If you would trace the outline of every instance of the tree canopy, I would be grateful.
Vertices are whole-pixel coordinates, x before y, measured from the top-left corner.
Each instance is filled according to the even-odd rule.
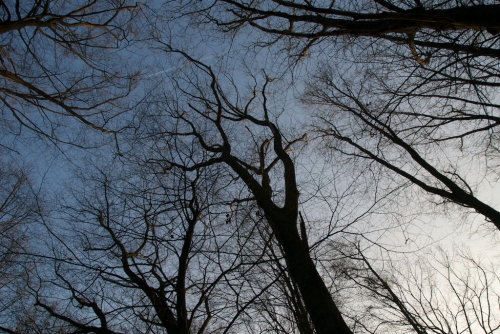
[[[29,3],[18,0],[0,5],[0,83],[2,107],[0,154],[0,272],[5,279],[0,286],[0,331],[8,333],[327,333],[494,333],[500,329],[500,280],[497,266],[500,207],[496,194],[499,175],[499,68],[500,6],[493,1],[283,1],[279,0],[249,1],[230,0],[150,2],[41,0]],[[477,242],[490,246],[488,253],[477,253]]]

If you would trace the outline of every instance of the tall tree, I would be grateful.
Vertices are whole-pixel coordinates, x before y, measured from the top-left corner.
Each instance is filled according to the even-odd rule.
[[[207,333],[229,322],[227,315],[229,292],[224,290],[236,270],[256,266],[259,262],[247,262],[239,256],[242,248],[234,241],[238,233],[244,246],[253,235],[231,230],[226,222],[227,207],[218,201],[218,192],[224,191],[226,177],[218,171],[202,169],[187,174],[179,170],[163,174],[144,166],[131,165],[129,170],[117,161],[107,168],[82,171],[84,186],[74,193],[75,199],[67,202],[67,208],[59,208],[57,222],[45,216],[44,225],[45,233],[39,233],[49,241],[45,247],[19,256],[38,264],[33,270],[26,269],[28,280],[28,291],[39,315],[33,322],[43,328],[44,314],[57,321],[48,322],[46,330],[88,333]],[[16,325],[7,329],[17,332]]]
[[[287,139],[276,124],[273,114],[267,103],[267,89],[270,79],[266,77],[259,90],[257,80],[249,98],[245,100],[239,95],[232,103],[229,93],[219,84],[219,80],[210,67],[192,58],[183,52],[172,49],[169,45],[165,45],[165,50],[170,53],[177,53],[191,62],[192,71],[188,70],[188,76],[172,79],[176,99],[167,97],[166,104],[160,104],[162,111],[155,123],[164,124],[161,129],[153,129],[156,133],[157,142],[161,142],[166,146],[148,161],[157,164],[164,170],[178,169],[190,171],[207,166],[226,166],[246,187],[250,193],[249,198],[255,201],[261,209],[281,248],[292,280],[300,291],[305,306],[318,333],[351,333],[322,278],[318,272],[309,252],[305,230],[299,228],[299,194],[295,164],[289,151],[306,138]],[[185,146],[188,154],[180,157],[171,155],[175,148]],[[246,134],[252,141],[239,142],[235,136],[237,132]],[[155,106],[151,111],[154,118],[159,107]]]
[[[465,164],[488,177],[497,175],[498,140],[497,129],[500,124],[499,106],[496,91],[499,84],[499,32],[495,16],[500,6],[492,1],[388,1],[368,0],[354,3],[346,1],[311,2],[307,1],[282,1],[246,2],[220,0],[210,9],[214,22],[227,30],[241,29],[245,24],[264,32],[259,41],[265,45],[278,44],[300,58],[316,53],[325,59],[306,85],[305,106],[317,117],[314,128],[327,147],[357,158],[376,161],[394,173],[436,197],[436,202],[451,202],[478,212],[500,230],[500,211],[476,194],[480,184],[467,174]],[[473,167],[464,152],[474,156],[479,167]]]

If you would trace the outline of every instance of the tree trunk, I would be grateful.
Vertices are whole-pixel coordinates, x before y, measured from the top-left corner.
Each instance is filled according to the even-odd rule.
[[[310,256],[307,248],[304,247],[303,240],[300,239],[297,227],[297,217],[290,217],[291,215],[284,212],[287,209],[281,209],[280,211],[270,215],[269,222],[278,241],[283,249],[285,258],[291,277],[298,287],[308,312],[314,325],[315,329],[318,334],[352,334],[352,332],[346,324],[329,291],[318,272],[315,265]]]

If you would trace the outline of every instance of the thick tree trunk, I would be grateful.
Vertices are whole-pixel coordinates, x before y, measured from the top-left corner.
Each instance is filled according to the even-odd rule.
[[[297,216],[289,213],[281,212],[273,212],[268,216],[269,221],[278,241],[283,249],[286,262],[289,269],[290,275],[298,287],[312,321],[315,329],[318,334],[352,334],[352,332],[346,324],[329,291],[318,272],[315,265],[310,256],[308,250],[299,236],[297,225]]]

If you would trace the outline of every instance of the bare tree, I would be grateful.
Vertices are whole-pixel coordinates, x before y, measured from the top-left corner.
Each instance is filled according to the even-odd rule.
[[[88,141],[74,142],[81,133],[68,131],[66,119],[116,136],[125,122],[135,128],[126,139],[131,151],[106,167],[101,166],[74,184],[74,198],[58,211],[59,217],[43,217],[43,242],[36,251],[23,252],[24,269],[31,300],[37,306],[12,326],[3,326],[6,332],[38,331],[45,326],[52,332],[99,333],[225,333],[234,330],[312,333],[380,332],[384,329],[422,333],[451,331],[453,321],[439,313],[448,308],[451,319],[470,311],[464,318],[471,333],[480,322],[487,333],[495,331],[494,320],[485,321],[480,311],[492,305],[489,297],[475,305],[468,293],[476,289],[448,279],[457,296],[462,309],[454,313],[452,303],[443,307],[415,297],[415,289],[422,292],[427,286],[417,279],[411,286],[380,274],[366,254],[338,243],[328,254],[341,254],[330,274],[325,272],[326,255],[316,257],[318,248],[338,232],[332,217],[325,236],[313,245],[299,208],[301,204],[296,158],[308,135],[293,135],[279,125],[280,107],[273,104],[272,79],[265,73],[253,76],[247,92],[241,93],[237,80],[158,40],[155,47],[189,65],[171,74],[160,92],[150,92],[131,118],[121,115],[128,106],[118,105],[134,86],[134,74],[118,69],[119,64],[109,61],[108,45],[121,49],[126,43],[134,11],[127,3],[38,2],[26,9],[20,1],[12,6],[1,4],[6,24],[0,36],[15,42],[1,48],[5,128],[16,134],[24,127],[55,140],[87,147]],[[481,142],[479,153],[494,151],[497,146],[498,105],[493,94],[497,81],[498,22],[493,18],[499,7],[492,3],[366,1],[355,4],[336,2],[322,4],[286,2],[245,3],[221,0],[209,8],[210,19],[230,30],[248,24],[270,34],[267,46],[283,39],[288,50],[298,50],[299,57],[306,57],[320,42],[337,49],[335,54],[361,52],[368,66],[351,67],[341,74],[325,64],[302,99],[316,118],[313,128],[328,151],[335,150],[358,161],[375,162],[397,176],[397,188],[412,183],[438,198],[476,211],[500,228],[500,212],[476,196],[474,186],[463,173],[457,152]],[[345,232],[375,206],[368,207],[337,233]],[[351,290],[367,293],[371,300],[345,298]],[[365,306],[364,313],[354,314],[351,310]],[[452,152],[440,160],[439,152]],[[453,323],[458,333],[462,321]],[[375,194],[375,203],[386,195]],[[486,12],[483,24],[477,18]],[[366,46],[376,51],[359,51]]]
[[[343,273],[357,284],[363,297],[368,299],[367,307],[362,312],[364,320],[359,324],[369,333],[376,333],[388,331],[396,333],[494,333],[500,327],[498,313],[499,279],[496,267],[475,259],[468,252],[462,252],[452,255],[441,249],[434,249],[434,261],[419,259],[412,261],[398,261],[386,262],[382,270],[360,252],[358,247],[358,253],[350,258],[358,262],[357,266],[346,267]]]
[[[11,310],[26,301],[25,290],[26,270],[30,267],[29,263],[24,262],[22,257],[32,239],[30,231],[38,216],[38,205],[26,173],[22,170],[6,163],[2,156],[0,170],[0,275],[3,279],[0,283],[0,326],[8,322],[12,315]]]
[[[500,229],[500,212],[479,199],[468,181],[467,170],[461,169],[468,158],[463,156],[464,150],[480,155],[485,149],[479,147],[478,143],[489,142],[495,145],[496,137],[490,133],[496,125],[492,120],[482,120],[482,118],[496,119],[495,114],[489,115],[485,113],[480,115],[466,107],[455,109],[453,105],[445,107],[438,100],[434,106],[411,99],[404,103],[398,99],[394,100],[386,100],[372,92],[362,83],[356,86],[342,79],[336,82],[336,70],[328,71],[327,65],[304,96],[304,101],[316,111],[317,121],[315,129],[327,147],[360,160],[374,160],[392,172],[429,193],[441,197],[444,202],[448,201],[474,210]],[[493,158],[488,157],[480,163],[486,166],[491,164]],[[487,169],[485,174],[492,174]],[[367,86],[372,87],[368,81]],[[336,140],[331,142],[328,138]]]
[[[53,275],[39,274],[33,279],[39,283],[31,285],[36,301],[36,305],[67,325],[81,332],[147,332],[154,333],[165,330],[169,333],[203,333],[218,310],[209,299],[221,277],[215,274],[218,264],[211,261],[211,255],[207,252],[214,246],[210,240],[209,220],[218,216],[209,217],[208,194],[199,195],[199,173],[194,173],[192,177],[171,174],[162,181],[162,176],[145,179],[134,177],[126,181],[122,181],[102,172],[93,179],[98,184],[94,191],[79,197],[80,205],[67,216],[81,226],[74,228],[78,238],[72,241],[60,239],[60,246],[52,251]],[[50,297],[55,291],[59,291],[61,298],[54,299]]]
[[[219,84],[218,78],[210,67],[165,44],[166,51],[180,54],[191,62],[192,72],[187,76],[174,79],[172,93],[177,95],[176,99],[167,97],[167,101],[175,101],[161,106],[163,110],[164,119],[158,118],[155,124],[165,124],[162,130],[155,129],[157,141],[161,141],[166,147],[148,161],[166,170],[180,169],[188,172],[206,166],[225,166],[244,184],[250,193],[249,197],[257,203],[283,251],[283,255],[292,280],[298,286],[306,308],[318,333],[347,333],[351,332],[317,270],[307,247],[307,237],[299,227],[299,196],[294,161],[289,152],[294,145],[298,145],[305,138],[287,139],[276,124],[267,102],[267,89],[270,79],[266,77],[259,93],[257,81],[250,93],[250,98],[244,101],[238,96],[235,103],[231,102],[229,95]],[[171,152],[178,146],[188,146],[191,158],[187,161],[182,157],[171,156]],[[236,133],[246,133],[251,140],[241,142],[237,140]],[[157,107],[151,107],[152,115],[156,115]]]
[[[46,326],[44,331],[82,333],[191,333],[222,332],[226,329],[238,327],[234,301],[246,298],[242,284],[243,273],[251,271],[263,261],[257,255],[254,262],[250,251],[245,248],[259,236],[254,225],[234,229],[237,213],[225,196],[233,177],[215,169],[201,168],[188,173],[179,169],[166,172],[157,170],[155,166],[132,159],[125,163],[115,162],[109,166],[82,172],[82,183],[74,189],[75,200],[68,200],[66,206],[55,211],[58,217],[45,217],[39,238],[46,240],[45,247],[25,254],[23,258],[37,264],[33,269],[26,268],[30,298],[36,309],[27,307],[32,314],[28,317],[17,317],[11,326],[3,326],[4,330],[19,333]]]
[[[249,25],[270,35],[268,43],[274,43],[282,38],[287,38],[291,46],[301,45],[301,55],[306,56],[309,48],[313,45],[330,41],[337,44],[333,38],[338,37],[368,38],[374,40],[385,40],[395,44],[402,44],[407,46],[418,63],[426,66],[436,50],[446,50],[452,53],[463,54],[474,57],[481,56],[499,58],[498,41],[499,26],[496,17],[500,8],[494,1],[400,1],[368,0],[354,3],[347,1],[329,1],[319,2],[297,1],[278,1],[248,2],[229,0],[217,1],[211,9],[213,21],[228,30],[237,29],[245,25]],[[417,46],[431,51],[424,56],[418,52]]]
[[[0,64],[2,116],[2,129],[8,133],[18,136],[24,127],[52,140],[87,146],[91,146],[90,138],[80,138],[78,144],[75,140],[79,134],[76,127],[67,128],[71,123],[71,119],[105,133],[115,133],[119,128],[112,119],[127,110],[127,104],[120,105],[121,98],[127,96],[132,89],[136,69],[127,69],[125,61],[116,51],[122,49],[132,41],[133,25],[140,21],[131,21],[138,13],[138,7],[125,1],[79,1],[39,0],[31,2],[17,0],[0,3]]]
[[[497,128],[500,123],[498,102],[495,91],[498,84],[498,31],[492,15],[500,8],[494,1],[465,2],[447,1],[365,1],[359,2],[335,1],[320,3],[293,1],[267,1],[256,3],[221,0],[208,9],[214,22],[228,31],[237,30],[246,25],[264,32],[258,36],[257,44],[266,46],[277,43],[300,58],[317,52],[323,60],[318,71],[306,84],[306,107],[318,117],[314,125],[326,146],[360,158],[376,161],[409,181],[441,199],[435,201],[453,202],[476,211],[500,229],[500,216],[498,210],[479,199],[475,193],[478,184],[468,179],[460,168],[467,164],[466,158],[458,159],[464,151],[472,153],[479,162],[480,167],[488,177],[497,175],[498,138]],[[336,138],[335,142],[329,143],[326,137]],[[443,151],[447,156],[440,160]]]

